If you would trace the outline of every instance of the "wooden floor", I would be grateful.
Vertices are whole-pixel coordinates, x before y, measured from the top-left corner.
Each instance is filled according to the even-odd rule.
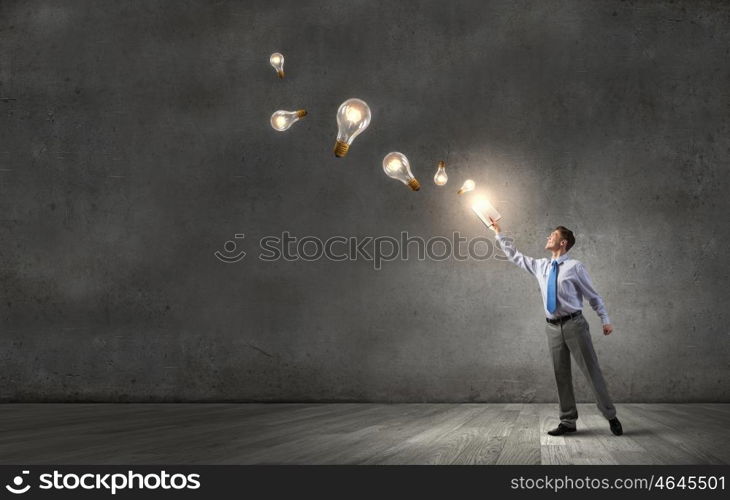
[[[614,437],[593,404],[579,405],[578,432],[565,437],[550,437],[545,432],[556,425],[556,404],[101,404],[0,404],[0,464],[730,464],[730,404],[625,404],[616,406],[626,434]]]

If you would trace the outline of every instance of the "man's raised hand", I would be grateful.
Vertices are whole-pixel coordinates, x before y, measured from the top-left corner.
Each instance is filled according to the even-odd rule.
[[[493,230],[496,233],[494,234],[499,234],[501,231],[499,224],[490,217],[489,218],[490,224],[489,228]]]

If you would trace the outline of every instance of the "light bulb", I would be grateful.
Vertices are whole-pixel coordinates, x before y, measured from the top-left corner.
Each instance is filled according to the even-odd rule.
[[[273,128],[278,131],[284,131],[290,128],[294,123],[298,121],[303,117],[307,115],[307,110],[290,111],[280,110],[272,114],[270,122]]]
[[[458,194],[460,195],[470,191],[474,190],[476,185],[474,181],[470,179],[467,179],[463,184],[461,188],[458,190]]]
[[[420,189],[420,184],[418,180],[416,180],[411,171],[409,162],[404,154],[397,152],[391,152],[384,157],[383,162],[383,168],[386,174],[390,177],[399,180],[410,187],[412,190],[417,191]]]
[[[492,223],[490,219],[495,222],[501,219],[501,215],[485,196],[477,196],[472,206],[472,210],[487,227],[492,227]]]
[[[339,108],[337,114],[338,133],[334,152],[336,157],[344,157],[347,153],[351,144],[356,137],[369,126],[371,119],[371,114],[369,106],[363,101],[355,98],[351,98],[342,103]]]
[[[434,177],[434,183],[439,186],[442,186],[446,184],[448,180],[448,176],[445,170],[445,162],[440,160],[437,171]]]
[[[284,62],[284,56],[279,52],[271,54],[270,58],[270,62],[273,67],[276,71],[279,78],[284,78],[284,68],[283,70]]]

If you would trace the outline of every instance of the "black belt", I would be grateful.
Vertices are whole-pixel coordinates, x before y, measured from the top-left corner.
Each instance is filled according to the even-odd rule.
[[[579,310],[567,315],[557,318],[554,319],[546,318],[546,322],[550,323],[551,324],[558,324],[563,323],[568,320],[581,315],[582,311]]]

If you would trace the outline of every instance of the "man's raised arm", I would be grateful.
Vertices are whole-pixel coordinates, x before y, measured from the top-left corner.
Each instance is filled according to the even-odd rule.
[[[498,223],[490,218],[491,225],[490,228],[495,232],[496,240],[499,242],[500,246],[507,257],[511,262],[532,274],[535,275],[536,271],[536,259],[526,256],[515,248],[511,240],[504,236]]]

